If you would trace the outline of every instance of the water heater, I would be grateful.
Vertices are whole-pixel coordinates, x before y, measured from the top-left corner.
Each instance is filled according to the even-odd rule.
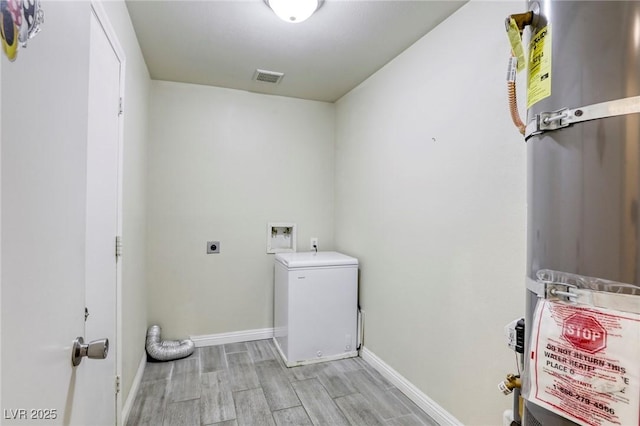
[[[619,408],[622,397],[638,412],[638,358],[630,366],[616,360],[622,350],[614,349],[615,339],[626,339],[627,346],[636,351],[640,341],[629,332],[614,333],[599,315],[620,312],[621,318],[637,319],[640,312],[640,96],[640,1],[527,1],[525,13],[513,15],[506,20],[520,29],[523,39],[527,85],[527,112],[525,120],[514,119],[524,136],[527,147],[528,234],[527,238],[526,321],[527,331],[523,388],[535,385],[540,398],[529,394],[524,403],[523,425],[532,426],[629,424]],[[556,345],[551,337],[545,347],[537,346],[543,320],[557,328]],[[564,311],[541,312],[555,300]],[[546,384],[536,375],[546,368],[549,376]],[[631,321],[628,330],[637,330]],[[541,359],[539,365],[532,362],[533,358]],[[599,368],[607,374],[596,374]]]

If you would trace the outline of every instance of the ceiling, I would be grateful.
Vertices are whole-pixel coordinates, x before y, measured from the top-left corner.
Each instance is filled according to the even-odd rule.
[[[152,79],[216,86],[305,99],[334,102],[355,87],[461,7],[467,1],[395,0],[326,0],[317,12],[306,21],[294,25],[280,20],[262,0],[204,0],[197,1],[175,0],[127,0],[127,6],[147,65]],[[252,80],[257,69],[281,72],[285,75],[278,84]]]

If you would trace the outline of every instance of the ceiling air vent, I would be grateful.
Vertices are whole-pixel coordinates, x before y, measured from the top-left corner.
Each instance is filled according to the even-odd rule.
[[[284,73],[277,72],[257,69],[254,74],[253,79],[257,81],[274,84],[278,84],[284,76]]]

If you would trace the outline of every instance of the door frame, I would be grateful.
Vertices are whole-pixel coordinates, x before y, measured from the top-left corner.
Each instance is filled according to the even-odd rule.
[[[126,66],[126,58],[115,31],[100,0],[91,0],[91,10],[104,32],[120,63],[119,95],[121,104],[121,109],[118,118],[118,134],[117,149],[118,153],[117,166],[117,236],[122,236],[123,202],[123,146],[124,124],[124,105]],[[122,327],[122,257],[116,257],[116,264],[116,349],[115,353],[116,359],[116,376],[120,383],[119,390],[116,394],[115,406],[116,412],[116,425],[122,425]],[[114,235],[114,254],[116,244]]]

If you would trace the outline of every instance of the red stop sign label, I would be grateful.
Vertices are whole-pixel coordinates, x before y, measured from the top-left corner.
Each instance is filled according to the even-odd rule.
[[[563,330],[562,334],[569,343],[576,348],[592,354],[598,352],[606,347],[607,332],[595,318],[580,313],[576,313],[565,319],[563,326]]]

